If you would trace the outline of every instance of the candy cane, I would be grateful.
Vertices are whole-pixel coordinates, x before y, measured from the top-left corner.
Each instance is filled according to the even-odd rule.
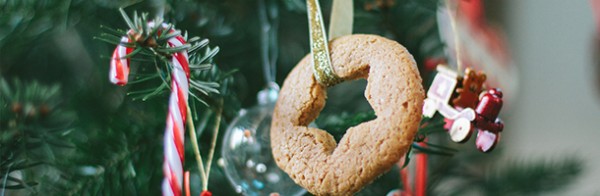
[[[187,112],[187,105],[189,85],[189,72],[188,57],[187,50],[172,54],[172,69],[171,92],[169,103],[169,110],[167,118],[167,122],[164,139],[164,146],[165,160],[163,167],[163,171],[165,176],[162,187],[163,195],[181,195],[183,174],[184,148],[184,143],[185,123]],[[186,43],[182,36],[177,36],[168,40],[168,47],[179,47]]]
[[[169,109],[166,121],[166,126],[164,138],[164,161],[163,168],[164,178],[162,184],[162,191],[163,195],[174,196],[180,196],[182,193],[184,150],[184,142],[185,124],[187,112],[187,105],[189,85],[189,68],[187,51],[183,51],[172,54],[171,60],[172,68],[171,92],[169,102]],[[131,53],[133,49],[120,45],[115,50],[111,61],[110,76],[110,81],[118,85],[126,85],[127,79],[129,72],[129,59],[121,58]],[[169,47],[178,47],[187,43],[182,36],[175,36],[167,41]],[[123,37],[121,41],[125,43],[129,42],[128,37]],[[148,26],[153,26],[154,22],[149,22]],[[167,27],[167,24],[162,24],[163,29]],[[169,33],[175,32],[170,30]]]
[[[133,51],[133,48],[129,48],[122,45],[117,45],[113,53],[112,58],[110,63],[110,67],[109,78],[111,82],[117,85],[122,86],[126,85],[128,81],[130,59],[123,57],[129,54]],[[130,40],[125,35],[121,40],[122,43],[128,43]]]

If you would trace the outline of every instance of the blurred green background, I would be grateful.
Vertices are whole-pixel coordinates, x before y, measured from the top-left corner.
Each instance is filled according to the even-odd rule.
[[[164,18],[192,36],[208,37],[211,46],[221,47],[213,62],[222,71],[238,70],[227,87],[230,91],[222,128],[235,117],[239,108],[246,108],[256,104],[256,93],[265,86],[260,59],[259,26],[256,1],[232,0],[113,1],[55,0],[0,0],[0,78],[3,82],[0,109],[0,173],[5,181],[9,178],[8,171],[19,171],[10,175],[23,180],[20,187],[0,191],[18,195],[40,194],[45,195],[159,195],[162,175],[162,138],[167,94],[145,101],[134,101],[127,95],[134,87],[120,87],[110,84],[108,77],[109,59],[115,46],[95,39],[106,31],[101,26],[117,29],[128,28],[117,10],[122,6],[131,15],[134,11],[147,12],[152,16],[164,11]],[[472,141],[465,145],[446,144],[461,151],[452,157],[431,156],[429,195],[471,194],[476,195],[587,195],[600,194],[596,184],[600,179],[600,169],[593,166],[600,164],[599,122],[600,106],[600,66],[594,58],[598,55],[596,29],[589,1],[531,0],[486,0],[485,4],[487,19],[504,31],[518,72],[519,89],[501,113],[506,126],[498,150],[490,154],[474,153]],[[377,34],[393,39],[406,46],[416,59],[425,82],[433,75],[424,69],[425,59],[444,57],[435,17],[436,7],[442,3],[435,0],[357,0],[355,4],[355,19],[354,32]],[[287,74],[300,59],[309,52],[305,3],[301,0],[267,1],[279,11],[277,81],[280,85]],[[361,90],[366,83],[358,81],[331,89],[324,115],[351,114],[370,111]],[[395,167],[391,172],[365,190],[362,195],[384,195],[400,184]],[[208,187],[217,195],[236,194],[216,165]],[[196,171],[190,145],[186,147],[186,169]],[[205,131],[200,135],[201,151],[206,153],[211,133]],[[476,180],[480,181],[463,192],[451,189],[453,181],[468,185]],[[195,196],[199,191],[199,176],[192,172],[192,188]],[[322,8],[328,21],[331,0],[322,0]],[[446,143],[444,136],[438,141]]]

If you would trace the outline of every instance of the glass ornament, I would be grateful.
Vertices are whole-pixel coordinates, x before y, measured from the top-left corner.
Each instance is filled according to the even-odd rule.
[[[273,111],[279,90],[279,87],[274,83],[270,83],[267,88],[258,93],[258,99],[259,104],[249,109],[240,111],[239,116],[232,121],[227,130],[223,139],[222,150],[223,168],[228,179],[238,193],[249,196],[260,195],[270,195],[274,194],[283,195],[303,195],[306,191],[298,185],[283,171],[277,166],[273,157],[270,144],[270,129]]]

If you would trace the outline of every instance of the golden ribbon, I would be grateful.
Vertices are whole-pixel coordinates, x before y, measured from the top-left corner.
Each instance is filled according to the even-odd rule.
[[[313,62],[313,67],[314,75],[317,81],[321,84],[328,87],[342,82],[342,80],[334,71],[331,63],[328,46],[328,40],[326,37],[324,25],[318,0],[307,0],[307,5],[309,24],[309,31],[310,39],[311,51]]]

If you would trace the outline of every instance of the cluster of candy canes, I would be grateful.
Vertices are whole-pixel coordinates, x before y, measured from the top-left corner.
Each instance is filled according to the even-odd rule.
[[[165,176],[162,186],[162,191],[163,195],[181,195],[182,191],[183,179],[184,144],[185,124],[187,113],[187,106],[189,83],[189,67],[187,50],[172,54],[171,64],[172,68],[171,92],[169,102],[169,109],[166,121],[166,126],[164,140],[164,160],[163,171]],[[130,60],[125,57],[133,51],[133,49],[119,44],[114,51],[110,65],[110,81],[115,84],[122,86],[127,84],[127,80],[129,72],[129,66]],[[169,48],[182,46],[187,43],[182,36],[178,35],[167,40]],[[124,36],[121,40],[122,43],[128,43],[132,41],[129,37]],[[163,23],[161,28],[166,29],[167,25]],[[148,26],[154,26],[154,22],[149,22]],[[171,29],[169,33],[176,32]]]

